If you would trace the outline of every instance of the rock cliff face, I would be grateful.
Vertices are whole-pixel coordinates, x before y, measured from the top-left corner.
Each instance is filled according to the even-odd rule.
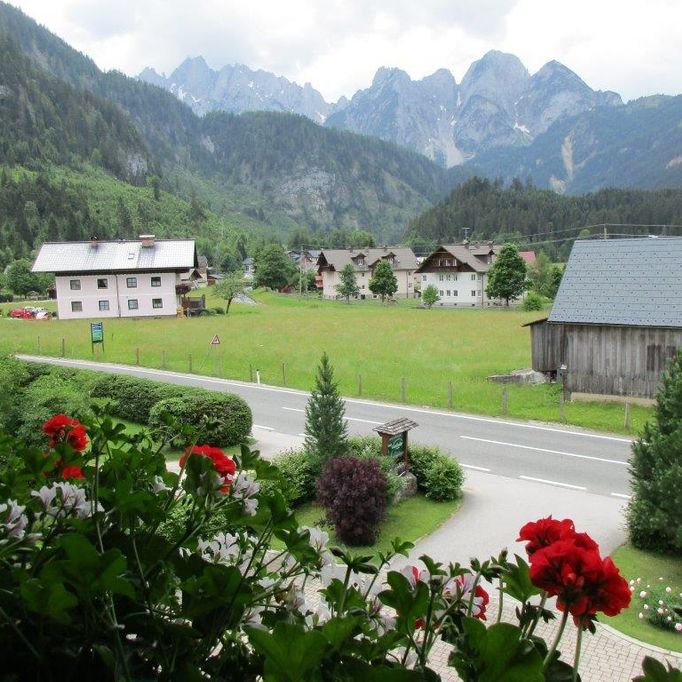
[[[323,123],[332,107],[324,101],[323,96],[309,84],[302,86],[263,70],[254,71],[241,64],[225,66],[218,71],[211,69],[202,57],[187,58],[167,79],[148,67],[138,75],[139,79],[169,90],[200,115],[216,110],[240,113],[247,111],[275,111],[301,114],[318,123]]]
[[[383,67],[378,70],[370,87],[356,92],[350,101],[343,97],[335,104],[326,103],[321,94],[309,84],[302,87],[266,71],[254,71],[243,65],[224,66],[220,71],[212,70],[201,57],[186,60],[167,79],[148,67],[138,77],[142,80],[166,88],[201,115],[216,110],[240,113],[247,111],[281,111],[304,115],[319,124],[377,137],[408,147],[447,167],[461,164],[495,148],[529,144],[555,122],[600,107],[614,107],[623,104],[617,93],[594,91],[572,71],[556,61],[549,62],[532,76],[516,56],[492,50],[472,64],[459,85],[448,70],[442,69],[420,80],[413,80],[403,70]]]

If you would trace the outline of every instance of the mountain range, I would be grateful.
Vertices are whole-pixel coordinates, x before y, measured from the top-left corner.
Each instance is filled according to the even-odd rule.
[[[395,68],[379,68],[369,88],[356,92],[349,101],[344,98],[332,105],[308,83],[302,86],[263,70],[254,71],[243,65],[227,65],[218,71],[211,69],[202,57],[188,58],[166,78],[147,67],[137,78],[168,89],[200,115],[217,110],[239,113],[249,111],[285,111],[302,115],[326,126],[374,136],[410,148],[447,167],[462,164],[491,148],[528,145],[555,122],[600,107],[620,107],[623,101],[617,93],[594,91],[570,69],[556,61],[550,61],[532,76],[516,56],[496,51],[491,51],[472,64],[459,85],[448,70],[442,69],[420,80],[412,80],[406,72]]]

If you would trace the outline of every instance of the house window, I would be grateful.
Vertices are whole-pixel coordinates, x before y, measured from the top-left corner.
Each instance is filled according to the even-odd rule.
[[[450,298],[451,292],[450,290],[446,290],[446,294],[448,298],[449,296]]]
[[[110,308],[108,300],[101,300],[99,301],[98,302],[98,307],[100,311],[109,311]]]
[[[439,276],[439,281],[444,281],[444,276],[445,275],[441,274]]]
[[[425,281],[423,282],[427,281],[427,275],[422,275],[422,281]]]
[[[459,276],[455,273],[453,276],[453,280],[456,281],[457,281],[458,277]]]
[[[471,291],[471,296],[474,297],[476,297],[476,291],[474,290]]]
[[[472,280],[476,280],[476,274],[472,274],[471,277]]]
[[[137,278],[135,277],[127,277],[126,280],[126,284],[127,288],[137,288]]]
[[[458,292],[457,290],[453,290],[453,297],[457,297],[458,296]]]
[[[365,284],[362,284],[361,287],[361,289],[365,289]]]
[[[138,308],[138,300],[136,299],[129,299],[128,302],[128,309],[131,310],[137,310]]]
[[[72,301],[71,304],[71,311],[74,312],[82,312],[83,309],[81,301]]]
[[[161,298],[153,298],[152,301],[152,307],[155,309],[159,309],[163,307],[163,302]]]
[[[108,279],[104,278],[98,278],[97,281],[97,288],[100,289],[107,289],[108,287]]]
[[[482,274],[478,274],[478,280],[482,280]]]
[[[81,281],[78,279],[73,279],[69,281],[70,290],[81,290]]]
[[[439,295],[442,297],[444,294],[443,290],[439,290]]]
[[[161,285],[161,277],[159,276],[152,276],[151,279],[151,286],[154,287],[160,287]]]

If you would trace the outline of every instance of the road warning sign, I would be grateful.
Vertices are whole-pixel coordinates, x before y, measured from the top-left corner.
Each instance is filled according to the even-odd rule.
[[[210,342],[210,345],[214,346],[219,345],[220,345],[221,342],[218,335],[216,333]]]

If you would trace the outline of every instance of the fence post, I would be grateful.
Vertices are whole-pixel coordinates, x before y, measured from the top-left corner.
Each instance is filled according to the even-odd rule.
[[[140,351],[138,346],[136,349],[136,365],[139,366],[140,364]]]
[[[565,398],[563,390],[560,394],[560,418],[563,423],[566,423],[565,404]]]
[[[193,372],[192,359],[192,354],[189,354],[188,359],[189,373],[191,373]]]
[[[501,408],[501,413],[506,416],[508,412],[508,390],[505,386],[502,391]]]
[[[41,351],[41,349],[40,334],[39,336],[38,334],[37,341],[37,348],[39,355]]]
[[[162,369],[166,369],[166,352],[164,349],[162,352],[161,367]]]
[[[358,396],[361,397],[362,395],[362,375],[360,374],[358,374]]]
[[[624,411],[624,426],[627,431],[631,430],[630,429],[630,403],[626,401]]]
[[[61,340],[61,357],[65,357],[65,340],[63,337]]]
[[[256,381],[259,386],[261,382],[260,373],[260,372],[257,368],[256,370]]]
[[[249,364],[249,381],[252,382],[254,381],[253,371],[253,367],[252,364]]]
[[[406,380],[403,376],[401,379],[401,400],[402,402],[406,402]]]
[[[452,381],[448,381],[448,408],[451,409],[453,408],[453,386]]]
[[[282,376],[283,386],[286,386],[286,363],[282,363]]]

